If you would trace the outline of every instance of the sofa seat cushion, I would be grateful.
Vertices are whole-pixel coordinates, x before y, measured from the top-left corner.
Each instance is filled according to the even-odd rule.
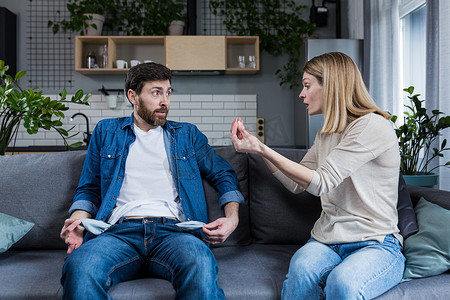
[[[375,299],[378,300],[388,300],[411,299],[415,299],[438,300],[450,299],[450,273],[445,273],[440,275],[424,278],[418,279],[414,279],[410,281],[400,283],[400,284]]]
[[[34,251],[9,251],[0,255],[0,291],[0,299],[62,299],[62,288],[60,282],[62,268],[66,254],[66,250],[38,250]]]

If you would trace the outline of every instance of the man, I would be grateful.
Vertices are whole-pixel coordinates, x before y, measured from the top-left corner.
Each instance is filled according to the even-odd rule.
[[[238,205],[244,200],[238,189],[236,176],[230,165],[209,146],[206,138],[193,124],[165,121],[169,110],[171,87],[171,71],[164,66],[154,63],[146,63],[131,68],[126,77],[125,84],[127,96],[133,107],[132,117],[103,120],[97,125],[93,133],[75,197],[61,232],[61,237],[68,246],[68,256],[64,265],[62,280],[65,299],[110,299],[108,292],[112,285],[144,275],[167,279],[171,281],[177,294],[177,299],[223,299],[225,295],[217,283],[217,263],[207,244],[216,244],[225,241],[238,225]],[[201,179],[202,175],[218,189],[219,201],[225,212],[225,217],[216,220],[195,231],[187,232],[177,226],[180,221],[195,221],[208,222],[207,209]],[[81,219],[93,218],[113,225],[96,237],[89,232],[83,237],[85,229],[81,224]]]

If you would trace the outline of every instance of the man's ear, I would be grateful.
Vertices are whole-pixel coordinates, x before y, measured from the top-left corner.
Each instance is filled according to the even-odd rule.
[[[134,90],[130,89],[127,91],[127,95],[128,99],[132,105],[135,105],[137,102],[136,98],[136,94]]]

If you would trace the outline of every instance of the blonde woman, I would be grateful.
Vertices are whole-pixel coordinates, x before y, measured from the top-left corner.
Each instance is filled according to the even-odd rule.
[[[398,177],[400,160],[397,140],[388,115],[377,107],[367,91],[357,67],[350,57],[342,53],[332,52],[313,58],[304,65],[303,89],[299,96],[307,107],[309,115],[324,114],[324,125],[316,137],[314,144],[299,164],[289,160],[263,144],[246,130],[241,119],[237,118],[232,125],[232,140],[237,151],[261,155],[274,176],[280,180],[286,188],[295,193],[305,191],[321,197],[322,212],[311,232],[311,239],[293,255],[283,288],[282,299],[370,299],[379,296],[400,282],[403,274],[405,260],[401,249],[402,237],[397,226],[398,217],[397,210]]]

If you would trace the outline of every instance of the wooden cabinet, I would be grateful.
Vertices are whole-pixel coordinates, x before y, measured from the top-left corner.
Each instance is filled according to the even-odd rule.
[[[125,60],[130,68],[130,60],[138,60],[142,62],[149,60],[165,65],[173,71],[222,71],[226,74],[253,74],[259,71],[259,37],[229,36],[77,36],[75,42],[75,70],[85,75],[106,74],[125,74],[129,68],[117,69],[116,60]],[[95,52],[98,68],[87,68],[87,56],[90,51]],[[105,69],[102,64],[102,56],[104,45],[107,45],[108,57],[108,64]],[[246,61],[245,67],[239,68],[238,56],[244,56]],[[255,62],[252,67],[249,62],[249,57],[254,57]]]

